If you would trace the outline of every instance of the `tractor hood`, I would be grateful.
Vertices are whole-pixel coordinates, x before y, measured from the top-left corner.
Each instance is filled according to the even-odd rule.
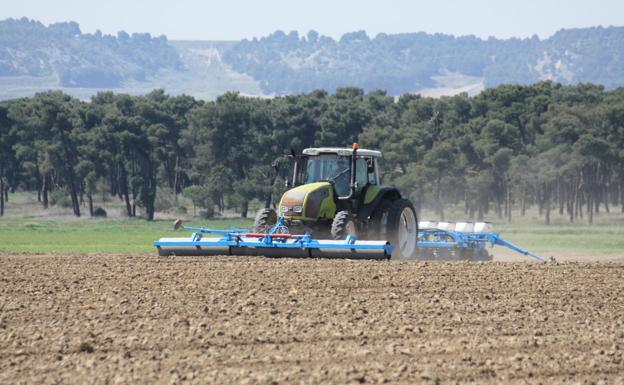
[[[334,218],[336,207],[333,197],[332,185],[328,182],[317,182],[298,186],[285,192],[280,201],[278,214],[287,217],[304,220],[316,220],[320,218]]]

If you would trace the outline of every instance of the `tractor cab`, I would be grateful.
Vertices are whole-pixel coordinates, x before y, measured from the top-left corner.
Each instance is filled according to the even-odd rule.
[[[343,148],[309,148],[304,150],[302,155],[296,161],[292,183],[294,187],[324,181],[330,183],[338,200],[347,200],[359,198],[364,189],[370,185],[380,185],[377,161],[382,155],[380,151],[361,149],[355,143],[353,149]]]

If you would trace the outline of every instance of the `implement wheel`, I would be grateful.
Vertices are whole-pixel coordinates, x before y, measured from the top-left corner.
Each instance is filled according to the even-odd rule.
[[[412,258],[416,253],[416,247],[418,231],[418,222],[415,210],[411,202],[406,199],[399,199],[393,202],[387,214],[386,233],[390,242],[394,247],[392,254],[392,258],[397,259],[403,259]]]
[[[264,232],[268,231],[271,227],[277,223],[277,216],[276,212],[272,209],[266,209],[266,208],[258,211],[254,221],[254,232]]]

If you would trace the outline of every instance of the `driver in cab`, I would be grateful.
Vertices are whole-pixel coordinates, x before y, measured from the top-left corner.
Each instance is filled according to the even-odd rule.
[[[350,191],[350,163],[348,159],[339,159],[336,164],[336,168],[333,173],[333,174],[329,179],[334,182],[334,188],[338,196],[345,196],[349,195]]]

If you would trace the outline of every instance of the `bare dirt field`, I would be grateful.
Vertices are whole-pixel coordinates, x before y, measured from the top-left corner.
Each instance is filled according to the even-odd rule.
[[[600,383],[609,384],[624,383],[624,263],[534,263],[530,262],[446,263],[303,260],[223,257],[211,258],[164,258],[151,255],[22,255],[0,254],[0,383],[212,383],[216,384],[355,383]]]

